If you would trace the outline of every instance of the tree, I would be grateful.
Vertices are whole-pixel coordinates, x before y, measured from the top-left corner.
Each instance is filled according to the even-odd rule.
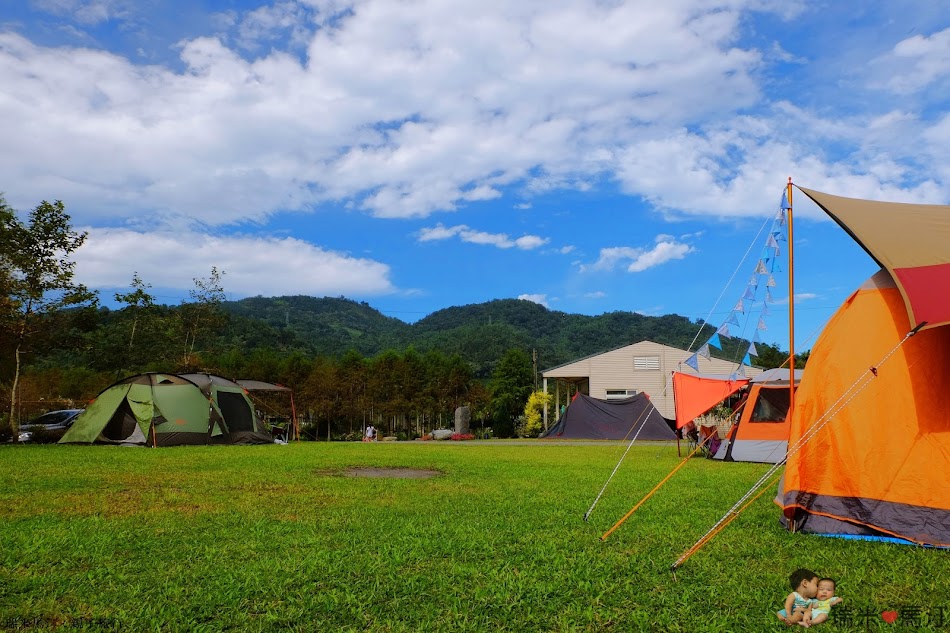
[[[524,425],[522,432],[525,437],[536,437],[542,432],[543,416],[543,411],[549,404],[552,398],[551,394],[540,391],[533,391],[530,395],[524,410]]]
[[[98,303],[96,294],[73,280],[75,263],[69,258],[85,241],[87,233],[74,231],[62,202],[42,202],[30,212],[28,222],[23,224],[1,198],[0,200],[0,281],[3,285],[5,293],[1,318],[12,343],[14,366],[10,402],[10,423],[14,439],[18,437],[18,423],[16,418],[17,392],[23,357],[34,340],[40,338],[51,325],[51,318],[65,308]]]
[[[124,303],[132,316],[131,330],[129,340],[129,349],[133,348],[135,333],[140,317],[148,310],[154,306],[154,296],[148,293],[146,289],[151,288],[151,284],[145,284],[139,276],[137,272],[134,271],[132,281],[132,291],[124,294],[115,293],[114,297],[117,302]]]
[[[188,292],[193,301],[182,305],[180,313],[184,327],[184,349],[183,366],[187,367],[195,365],[193,357],[197,340],[203,336],[209,336],[225,323],[226,317],[220,306],[227,299],[220,281],[225,273],[213,266],[209,278],[205,279],[193,278],[196,288]]]
[[[528,355],[523,349],[509,349],[499,362],[494,371],[490,382],[496,434],[500,436],[510,436],[514,434],[516,418],[522,413],[529,396],[533,390],[534,380],[531,361]]]

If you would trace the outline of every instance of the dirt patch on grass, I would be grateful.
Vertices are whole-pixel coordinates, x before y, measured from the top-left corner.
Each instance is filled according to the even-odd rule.
[[[425,479],[436,477],[442,475],[441,471],[429,469],[397,468],[363,467],[346,468],[343,472],[344,476],[351,477],[386,478]]]

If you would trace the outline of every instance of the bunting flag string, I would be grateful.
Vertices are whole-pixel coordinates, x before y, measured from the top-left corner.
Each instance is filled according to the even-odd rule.
[[[698,358],[697,354],[694,354],[687,358],[684,362],[698,372],[699,371]]]
[[[781,242],[787,242],[786,231],[787,216],[786,211],[790,208],[783,190],[781,206],[772,220],[772,226],[766,237],[760,256],[756,263],[754,272],[751,276],[742,294],[725,320],[715,332],[697,351],[683,362],[699,373],[699,358],[711,359],[711,348],[723,349],[720,337],[732,337],[731,326],[739,330],[744,329],[738,315],[742,315],[747,324],[751,324],[756,311],[760,307],[758,320],[752,334],[752,339],[741,361],[736,375],[746,377],[745,366],[752,366],[751,358],[759,356],[756,344],[763,344],[761,332],[768,329],[765,318],[771,314],[770,306],[774,301],[771,289],[778,286],[774,274],[782,271],[780,259],[782,253]],[[765,295],[761,302],[757,301],[758,287],[765,285]]]

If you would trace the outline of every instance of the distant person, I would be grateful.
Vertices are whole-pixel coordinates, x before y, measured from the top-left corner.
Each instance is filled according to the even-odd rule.
[[[371,424],[366,427],[365,435],[363,441],[365,442],[369,442],[374,440],[375,433],[375,429]]]
[[[807,569],[801,568],[794,571],[789,577],[790,586],[794,590],[787,597],[785,601],[785,608],[776,613],[778,619],[789,625],[800,623],[812,605],[812,599],[816,598],[819,578],[817,574]]]

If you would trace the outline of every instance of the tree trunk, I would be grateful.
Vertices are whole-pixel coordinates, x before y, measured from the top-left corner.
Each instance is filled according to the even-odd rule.
[[[19,442],[19,424],[15,414],[17,401],[18,385],[20,370],[20,344],[18,344],[15,351],[15,372],[11,392],[10,425],[12,436],[12,440],[15,444]]]

